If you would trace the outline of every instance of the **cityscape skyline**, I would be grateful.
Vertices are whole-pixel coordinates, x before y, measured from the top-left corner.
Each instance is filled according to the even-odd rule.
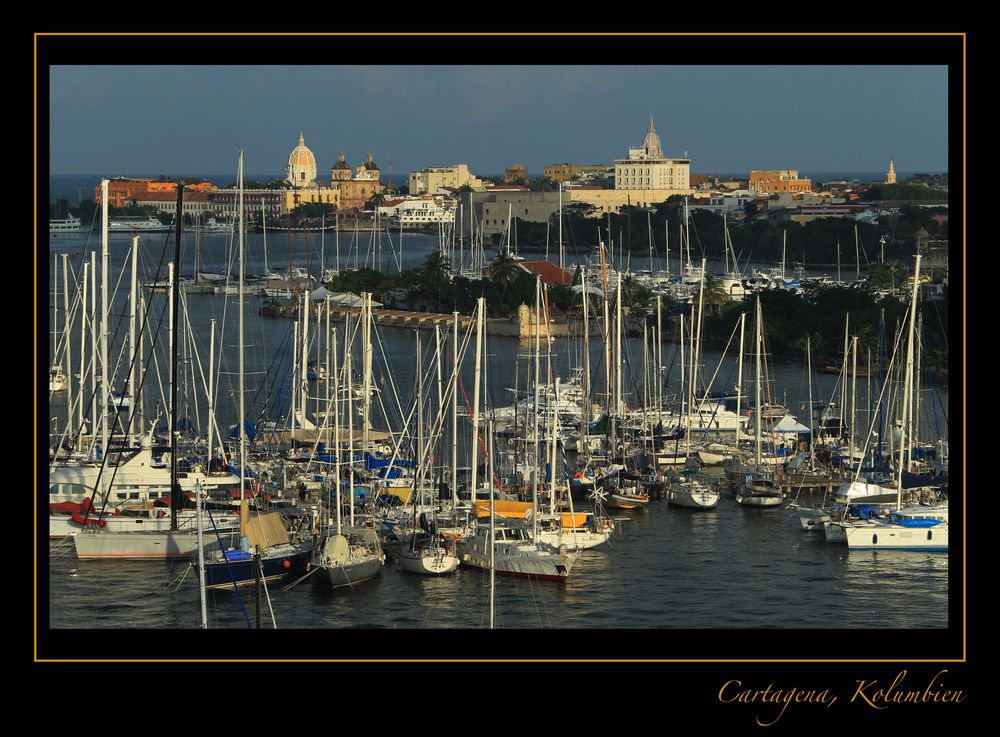
[[[358,66],[54,66],[49,67],[49,174],[216,174],[232,168],[238,142],[246,150],[247,170],[282,172],[301,132],[316,157],[320,178],[326,176],[342,149],[351,166],[359,165],[369,150],[385,176],[462,163],[482,175],[501,174],[510,164],[524,164],[533,178],[546,166],[564,162],[611,165],[641,141],[651,114],[667,155],[690,157],[693,172],[735,173],[763,169],[836,172],[884,170],[892,159],[900,171],[948,171],[948,66],[942,66]]]

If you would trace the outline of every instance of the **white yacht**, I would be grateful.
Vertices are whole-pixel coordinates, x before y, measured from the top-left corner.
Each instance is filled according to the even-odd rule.
[[[50,219],[49,224],[49,232],[50,236],[56,236],[62,234],[78,234],[88,232],[88,229],[82,226],[81,218],[69,216],[71,217],[56,219]]]

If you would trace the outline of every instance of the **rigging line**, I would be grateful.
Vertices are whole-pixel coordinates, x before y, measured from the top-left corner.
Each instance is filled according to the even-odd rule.
[[[102,448],[101,466],[98,472],[93,493],[96,495],[98,486],[101,485],[101,478],[106,469],[109,455],[108,448]],[[113,486],[120,464],[116,464],[112,472],[111,477],[101,509],[97,516],[99,518],[103,515],[108,503],[110,496],[110,491]],[[138,388],[140,392],[148,373],[149,361],[147,358],[145,369],[142,373]],[[164,315],[166,314],[166,303],[160,314],[160,318],[157,324],[157,335],[161,332]],[[148,325],[150,310],[146,310],[143,316],[143,323],[140,329],[140,334]],[[138,402],[133,402],[130,411],[130,418],[129,425],[132,426],[132,419],[138,408]],[[167,243],[165,242],[163,251],[161,251],[161,258],[157,273],[157,279],[159,276],[159,267],[162,267],[164,257]],[[84,524],[86,524],[94,505],[90,505],[85,513],[84,518]],[[130,365],[129,378],[132,374],[132,367],[140,354],[137,352],[132,359],[132,364]],[[155,341],[151,336],[150,357],[154,355]],[[94,428],[92,445],[96,446],[97,430]],[[93,401],[97,388],[90,396],[91,401]],[[106,406],[103,410],[104,414],[109,410]],[[129,385],[127,379],[125,386]],[[172,447],[171,452],[176,452]],[[96,362],[96,355],[94,359]]]
[[[233,586],[241,611],[242,611],[249,629],[253,629],[250,619],[235,579],[229,559],[225,555],[225,546],[222,540],[216,525],[210,508],[206,506],[205,511],[207,512],[218,542],[220,550],[223,550],[223,559],[226,563],[226,567],[231,579]],[[242,491],[242,481],[241,479],[241,493]]]

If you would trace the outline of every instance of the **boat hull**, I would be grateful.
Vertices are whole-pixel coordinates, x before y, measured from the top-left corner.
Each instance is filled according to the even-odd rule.
[[[781,496],[761,495],[743,492],[736,495],[736,503],[746,507],[763,508],[771,508],[780,507],[783,500]]]
[[[885,549],[939,551],[946,552],[948,548],[948,527],[946,523],[924,528],[913,528],[900,525],[875,523],[845,528],[848,548],[852,550],[878,550]]]
[[[399,560],[402,570],[412,573],[427,575],[447,575],[455,572],[459,566],[459,560],[457,556],[449,554],[439,549],[441,551],[421,555],[421,550],[414,554],[401,553]]]
[[[332,565],[326,567],[329,581],[333,587],[351,586],[371,579],[379,574],[384,563],[384,555],[378,554],[361,560],[340,565]]]
[[[198,548],[198,537],[196,531],[109,532],[105,531],[85,531],[73,536],[79,560],[158,560],[176,558],[188,558],[196,555]],[[215,543],[214,536],[203,535],[204,548]]]
[[[706,491],[695,491],[677,490],[671,489],[668,493],[668,503],[673,506],[696,509],[712,509],[717,506],[720,496],[718,492]]]
[[[497,545],[497,552],[494,558],[494,568],[496,575],[502,576],[527,578],[535,580],[546,580],[563,581],[567,578],[578,555],[576,552],[549,553],[515,546],[508,546],[501,543]],[[462,555],[461,565],[482,570],[489,570],[491,566],[489,551],[472,546]]]
[[[253,557],[245,560],[231,560],[227,563],[223,561],[208,562],[205,567],[205,588],[221,589],[231,588],[235,582],[236,587],[255,584],[255,569]],[[269,581],[304,573],[311,557],[312,551],[311,545],[308,549],[303,548],[287,554],[261,558],[261,571],[263,580]]]

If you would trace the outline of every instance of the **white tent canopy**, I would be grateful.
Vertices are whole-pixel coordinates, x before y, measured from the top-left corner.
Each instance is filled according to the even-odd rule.
[[[781,419],[773,428],[773,432],[777,433],[796,434],[808,434],[811,430],[800,423],[791,415],[786,414]]]

